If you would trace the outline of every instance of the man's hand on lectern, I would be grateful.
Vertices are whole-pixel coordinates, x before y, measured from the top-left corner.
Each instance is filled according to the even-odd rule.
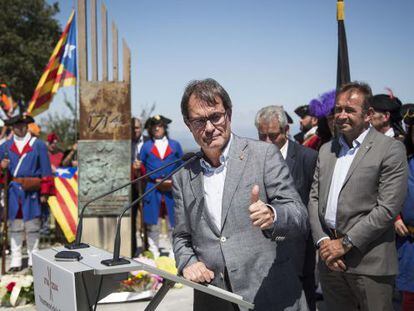
[[[209,283],[213,280],[214,276],[214,272],[210,270],[206,267],[204,263],[200,262],[196,262],[188,266],[183,269],[183,276],[188,280],[199,283],[203,283],[205,282]]]

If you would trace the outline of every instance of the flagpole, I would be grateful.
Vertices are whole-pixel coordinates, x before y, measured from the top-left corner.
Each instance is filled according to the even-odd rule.
[[[75,130],[74,135],[74,139],[75,143],[77,143],[78,137],[78,106],[79,108],[78,101],[78,93],[79,83],[79,79],[77,76],[75,87],[75,113],[74,126]],[[75,15],[76,19],[75,21],[76,25],[76,29],[78,30],[78,22],[77,24],[78,18],[78,14]],[[73,9],[76,13],[76,0],[73,0]],[[76,58],[78,61],[78,49],[76,49]],[[76,36],[76,47],[78,47],[78,41],[77,43],[78,36]],[[77,72],[79,72],[78,63],[77,61],[76,63],[77,68]]]

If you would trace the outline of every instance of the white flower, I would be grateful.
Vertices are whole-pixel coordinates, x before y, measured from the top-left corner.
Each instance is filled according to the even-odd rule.
[[[21,290],[21,285],[20,287],[17,283],[13,288],[10,298],[10,302],[12,306],[16,306],[17,301]]]
[[[22,287],[30,287],[32,285],[33,281],[33,277],[30,275],[25,275],[22,279],[20,283]]]

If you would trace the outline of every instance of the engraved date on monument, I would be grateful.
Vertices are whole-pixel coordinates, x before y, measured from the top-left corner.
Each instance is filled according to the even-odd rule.
[[[100,131],[106,131],[110,128],[116,128],[122,125],[122,119],[121,114],[103,113],[91,113],[88,118],[88,128],[91,132]]]

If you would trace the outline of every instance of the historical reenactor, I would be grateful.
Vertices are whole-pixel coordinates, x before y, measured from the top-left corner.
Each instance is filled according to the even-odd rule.
[[[152,171],[164,165],[174,161],[182,157],[183,153],[181,146],[178,142],[169,138],[167,128],[171,120],[160,115],[155,115],[146,121],[145,126],[151,139],[144,143],[140,153],[140,159],[147,172]],[[144,219],[147,229],[149,248],[155,256],[159,256],[159,235],[160,231],[158,221],[160,214],[166,211],[168,215],[169,229],[169,235],[171,239],[172,229],[174,226],[174,202],[172,196],[172,180],[165,180],[157,189],[146,196],[143,203],[144,209]],[[152,187],[165,176],[180,165],[176,164],[150,176],[151,177],[147,180],[146,191]]]
[[[387,136],[403,140],[404,136],[404,130],[402,126],[402,121],[403,117],[401,114],[402,103],[398,98],[392,95],[383,94],[379,94],[372,97],[371,105],[373,112],[371,119],[371,124],[380,132]]]
[[[295,109],[295,113],[300,117],[300,128],[301,132],[295,135],[295,139],[300,143],[306,147],[308,147],[317,150],[319,146],[320,139],[316,133],[318,128],[318,119],[310,114],[309,108],[308,104],[304,106],[301,106]]]
[[[0,156],[2,168],[7,168],[10,182],[8,196],[9,219],[10,223],[11,257],[10,272],[16,272],[22,270],[22,251],[23,237],[25,232],[27,246],[27,250],[29,258],[28,262],[29,268],[32,264],[32,252],[38,249],[39,241],[39,232],[41,224],[41,204],[47,202],[48,196],[54,194],[55,189],[47,147],[45,143],[33,136],[28,131],[28,124],[34,122],[33,117],[22,115],[18,115],[6,121],[6,124],[12,127],[14,137],[0,146]]]

